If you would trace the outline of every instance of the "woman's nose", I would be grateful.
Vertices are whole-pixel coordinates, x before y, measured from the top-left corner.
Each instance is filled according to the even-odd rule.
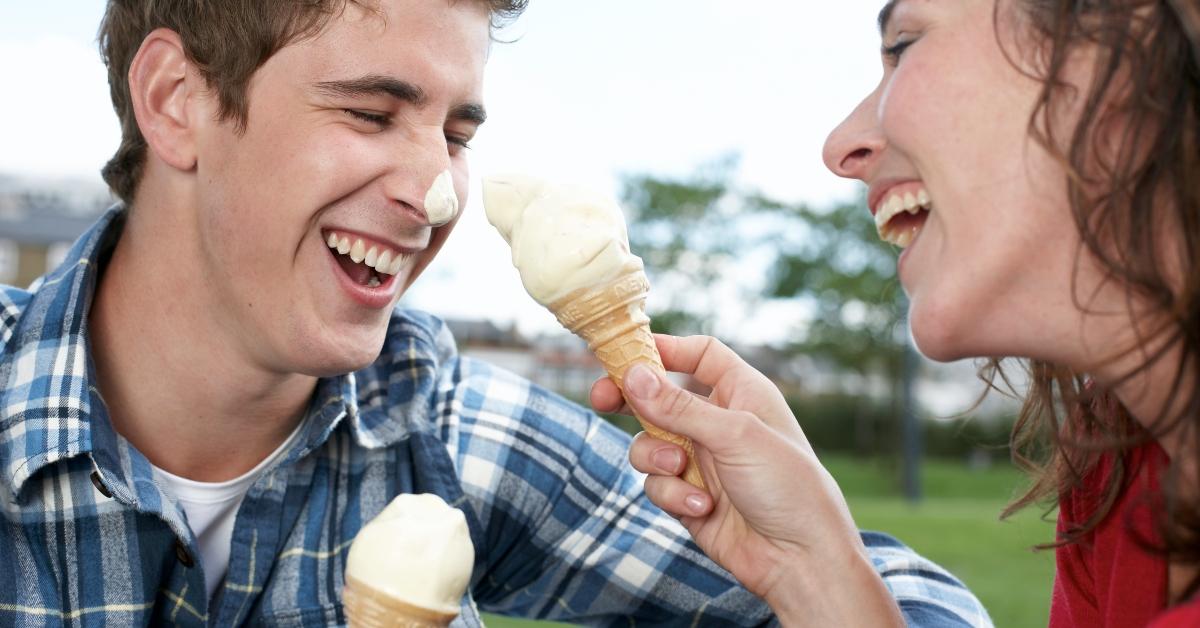
[[[823,151],[823,159],[828,169],[838,176],[865,180],[884,149],[886,145],[878,123],[878,100],[876,91],[862,101],[827,137]]]

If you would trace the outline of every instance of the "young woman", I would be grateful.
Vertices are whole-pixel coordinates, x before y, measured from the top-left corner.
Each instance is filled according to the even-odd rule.
[[[833,172],[868,184],[868,204],[883,238],[902,247],[897,274],[910,298],[911,330],[922,353],[936,360],[1007,356],[1027,359],[1032,384],[1013,437],[1016,455],[1040,453],[1036,484],[1016,507],[1044,499],[1059,500],[1058,566],[1050,620],[1052,626],[1199,625],[1200,495],[1197,491],[1200,385],[1200,4],[1193,0],[890,0],[880,14],[883,80],[827,139],[825,161]],[[835,483],[821,466],[779,393],[765,378],[711,338],[659,338],[667,368],[689,373],[714,388],[710,398],[695,397],[641,368],[625,376],[631,404],[648,420],[694,439],[711,494],[694,489],[675,476],[682,468],[682,451],[661,441],[639,436],[629,454],[635,467],[648,473],[647,492],[664,509],[680,517],[702,548],[774,607],[786,624],[875,625],[898,621]],[[614,386],[602,379],[592,391],[597,409],[614,409],[621,400]]]

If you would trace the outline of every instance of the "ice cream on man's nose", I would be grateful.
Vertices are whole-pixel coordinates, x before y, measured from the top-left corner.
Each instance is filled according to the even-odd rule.
[[[396,497],[384,510],[361,529],[351,545],[345,575],[344,603],[350,626],[356,628],[432,628],[446,626],[456,617],[473,569],[474,551],[465,517],[461,511],[447,505],[440,497],[430,494],[403,494]]]
[[[641,259],[630,252],[624,215],[615,199],[578,185],[559,185],[521,174],[487,177],[483,183],[484,206],[489,221],[510,245],[513,263],[527,292],[538,302],[549,309],[567,329],[583,338],[617,385],[622,386],[625,369],[639,362],[659,371],[664,370],[644,309],[649,286]],[[683,478],[699,488],[705,486],[688,439],[662,430],[637,416],[644,429],[654,437],[681,445],[689,456]]]
[[[457,215],[459,207],[458,198],[453,186],[453,178],[450,170],[445,170],[437,176],[427,191],[423,202],[428,221],[433,226],[438,226],[448,223]]]

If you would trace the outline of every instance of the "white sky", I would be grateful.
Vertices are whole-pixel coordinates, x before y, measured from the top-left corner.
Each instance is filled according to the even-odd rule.
[[[710,0],[533,0],[524,16],[502,35],[517,42],[495,46],[489,65],[485,95],[490,119],[472,145],[473,175],[502,171],[524,171],[616,190],[616,177],[623,173],[688,174],[698,165],[730,151],[742,154],[740,181],[784,200],[826,203],[856,194],[855,184],[837,179],[820,162],[821,145],[827,133],[875,85],[880,73],[874,17],[882,2],[866,0],[813,4],[752,0],[737,2]],[[0,173],[99,180],[98,170],[118,143],[119,134],[94,40],[104,3],[99,0],[37,3],[5,1],[0,9]],[[525,332],[556,328],[555,320],[525,296],[502,241],[486,223],[474,182],[465,215],[450,242],[407,298],[410,303],[446,316],[490,318],[515,323]]]

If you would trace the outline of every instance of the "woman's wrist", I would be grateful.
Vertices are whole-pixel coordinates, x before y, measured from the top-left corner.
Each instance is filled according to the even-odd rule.
[[[824,553],[820,556],[808,555],[789,561],[791,568],[772,585],[764,597],[783,625],[790,628],[794,626],[866,625],[875,626],[904,626],[904,620],[894,599],[868,557],[863,546]]]

